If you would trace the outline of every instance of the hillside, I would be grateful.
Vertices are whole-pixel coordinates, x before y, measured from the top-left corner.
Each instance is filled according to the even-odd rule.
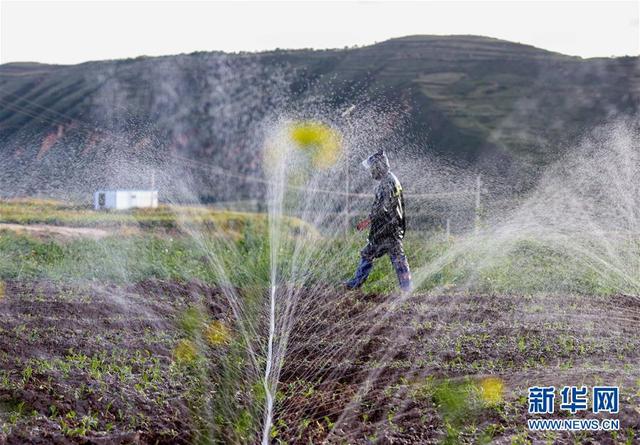
[[[191,172],[201,196],[236,197],[239,188],[247,197],[253,193],[239,180],[222,180],[208,166],[228,172],[256,175],[260,173],[260,159],[252,128],[279,110],[340,109],[351,103],[398,110],[400,117],[392,150],[409,149],[472,164],[475,168],[504,176],[514,186],[527,187],[540,168],[558,158],[585,130],[617,117],[634,115],[640,107],[640,72],[637,58],[580,59],[506,41],[474,36],[410,36],[359,48],[328,50],[280,50],[262,53],[227,54],[218,52],[122,60],[90,62],[69,66],[16,63],[0,65],[0,161],[4,168],[0,174],[0,195],[42,194],[49,195],[73,194],[100,186],[134,186],[148,180],[148,166],[162,171],[185,157],[199,162]]]

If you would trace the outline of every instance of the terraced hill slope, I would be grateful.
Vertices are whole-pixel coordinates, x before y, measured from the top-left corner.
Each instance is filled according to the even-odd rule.
[[[474,164],[478,168],[507,176],[511,183],[527,187],[541,167],[555,160],[587,130],[605,121],[635,115],[640,107],[640,71],[637,57],[586,59],[571,57],[520,44],[476,36],[410,36],[359,48],[328,50],[277,50],[273,52],[229,54],[216,52],[149,58],[92,62],[69,66],[16,63],[0,65],[0,162],[6,167],[0,176],[0,194],[72,192],[126,176],[130,186],[147,178],[131,165],[131,158],[160,164],[177,155],[233,172],[256,174],[261,170],[254,139],[247,137],[248,131],[275,109],[305,108],[302,104],[321,100],[328,109],[356,102],[367,106],[382,105],[398,111],[403,120],[395,150],[411,149]],[[201,172],[203,194],[223,195],[219,180]],[[241,185],[232,187],[236,195]]]

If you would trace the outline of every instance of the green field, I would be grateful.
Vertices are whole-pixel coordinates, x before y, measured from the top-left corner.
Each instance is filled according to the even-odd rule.
[[[317,443],[328,439],[346,443],[382,442],[465,444],[488,443],[599,443],[634,444],[640,433],[640,377],[637,367],[640,339],[637,335],[638,299],[621,293],[634,291],[634,277],[613,268],[598,268],[559,245],[526,237],[500,242],[483,235],[452,236],[446,240],[441,232],[408,232],[405,245],[418,287],[413,296],[397,301],[395,276],[387,258],[380,260],[362,291],[345,293],[339,284],[353,273],[365,236],[357,233],[327,237],[300,220],[285,219],[281,270],[294,270],[293,257],[310,266],[295,294],[297,301],[276,398],[275,419],[269,434],[274,443]],[[17,443],[35,441],[93,443],[256,443],[261,432],[265,394],[261,379],[264,357],[258,352],[255,366],[248,349],[264,350],[264,309],[271,268],[267,215],[168,206],[155,210],[102,213],[57,202],[28,200],[1,203],[0,223],[23,223],[23,229],[0,230],[0,368],[0,439]],[[621,385],[621,431],[589,433],[534,433],[526,430],[526,387],[538,384],[604,384]],[[109,229],[98,239],[27,230],[31,224]],[[233,302],[241,304],[242,315],[234,313]],[[599,257],[597,243],[588,258]]]
[[[100,239],[60,239],[54,236],[34,237],[27,233],[0,229],[0,258],[6,258],[0,265],[0,278],[101,279],[138,280],[148,279],[201,280],[212,285],[220,285],[204,259],[207,254],[225,252],[226,269],[238,271],[230,280],[233,285],[242,287],[246,273],[266,278],[268,263],[268,216],[264,214],[225,211],[202,207],[168,207],[120,212],[102,212],[46,200],[0,201],[0,223],[35,224],[75,227],[92,227],[113,229],[110,235]],[[606,295],[635,290],[635,277],[629,277],[603,267],[599,270],[585,264],[562,247],[529,237],[510,239],[500,252],[492,252],[492,240],[468,235],[452,236],[447,240],[442,232],[409,231],[405,243],[408,257],[415,274],[419,274],[419,291],[457,292],[462,291],[511,293],[562,292]],[[355,232],[347,236],[321,236],[315,228],[296,218],[287,218],[284,229],[292,239],[314,238],[313,251],[332,258],[331,271],[323,270],[322,278],[335,285],[348,278],[358,259],[366,237]],[[395,278],[388,260],[383,259],[378,263],[364,289],[371,292],[389,292],[395,285]],[[623,240],[625,250],[640,249],[640,240]],[[233,261],[244,265],[240,268],[233,268]]]

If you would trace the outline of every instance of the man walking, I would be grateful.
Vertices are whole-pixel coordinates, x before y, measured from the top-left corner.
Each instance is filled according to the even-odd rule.
[[[361,259],[354,277],[346,283],[347,288],[352,289],[359,288],[367,279],[372,269],[374,260],[388,254],[397,275],[400,287],[405,292],[409,292],[413,289],[409,266],[404,251],[402,241],[405,232],[406,224],[404,210],[404,203],[401,184],[394,174],[390,170],[389,161],[383,150],[379,150],[362,163],[369,170],[374,180],[379,181],[375,194],[375,199],[368,218],[359,222],[356,227],[360,231],[370,226],[368,243],[361,252]]]

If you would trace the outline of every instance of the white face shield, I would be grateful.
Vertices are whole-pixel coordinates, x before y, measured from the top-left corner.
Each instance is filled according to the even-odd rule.
[[[373,155],[369,157],[362,161],[362,166],[366,169],[370,171],[373,164],[373,159],[372,161]]]
[[[385,170],[389,170],[389,162],[384,152],[380,151],[371,155],[362,162],[363,167],[370,171],[375,168],[381,168]]]
[[[387,158],[383,151],[380,151],[370,156],[362,162],[362,165],[368,170],[374,180],[380,180],[389,170],[389,163]]]

